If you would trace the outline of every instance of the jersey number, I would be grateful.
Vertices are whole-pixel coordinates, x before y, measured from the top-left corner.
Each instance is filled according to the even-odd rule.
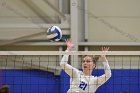
[[[80,88],[84,90],[85,90],[86,86],[87,88],[87,83],[86,83],[82,81],[81,80],[79,87]]]

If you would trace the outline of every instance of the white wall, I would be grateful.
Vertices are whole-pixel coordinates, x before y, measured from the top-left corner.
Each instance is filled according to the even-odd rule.
[[[140,40],[139,38],[140,34],[140,13],[140,1],[138,0],[88,0],[88,12],[87,12],[89,16],[88,18],[89,26],[89,32],[88,37],[89,35],[89,41],[96,42],[139,42]]]
[[[83,0],[78,0],[79,4],[78,4],[77,8],[81,7],[81,10],[78,11],[78,18],[79,22],[78,23],[79,35],[78,37],[79,41],[83,41],[84,35],[84,30],[83,32],[84,26],[84,12],[88,14],[88,41],[93,42],[139,42],[140,30],[139,32],[140,26],[140,1],[138,0],[88,0],[88,10],[85,11],[84,8],[83,4]],[[33,21],[43,23],[44,21],[34,12],[28,7],[27,7],[26,3],[23,3],[22,0],[7,0],[6,4],[13,8],[9,10],[3,6],[0,6],[0,17],[0,23],[33,23]],[[24,29],[20,28],[22,29],[0,29],[0,39],[12,39],[16,37],[21,36],[27,35],[42,31],[42,29]],[[34,46],[30,45],[9,46],[4,47],[2,46],[1,45],[0,50],[30,50],[34,51],[35,50],[49,51],[54,51],[54,50],[58,51],[60,46],[62,46],[62,44],[54,45],[48,46],[50,45],[45,46],[45,42],[43,47],[43,45],[38,45]],[[134,57],[132,59],[134,58],[134,61],[130,63],[130,57],[125,57],[124,63],[119,61],[123,58],[121,57],[116,57],[116,61],[111,57],[109,57],[109,62],[111,66],[111,68],[122,68],[124,65],[124,68],[131,68],[130,65],[134,68],[138,68],[140,67],[138,61],[139,57]],[[49,66],[59,66],[59,65],[56,60],[58,60],[54,57],[50,57],[49,61],[53,60],[52,64],[48,62],[42,62],[40,65],[47,67],[49,63]],[[114,46],[114,50],[130,50],[128,47]],[[53,12],[49,7],[45,10],[48,12],[49,16],[55,16],[55,12]],[[58,2],[58,0],[49,0],[51,3],[57,7],[59,7]],[[29,20],[24,17],[27,16],[34,16],[38,18],[39,19],[34,19]],[[67,5],[62,8],[67,7],[67,9],[63,9],[61,10],[68,14],[70,11]],[[15,17],[19,15],[13,11],[19,11],[25,16],[21,17]],[[36,65],[39,65],[38,58],[34,58],[32,59]],[[90,45],[90,49],[88,50],[97,50],[94,45]],[[9,60],[9,64],[6,65],[13,67],[14,67],[14,63]],[[130,49],[133,50],[140,50],[140,49],[137,45],[137,48],[133,47]],[[28,60],[28,63],[31,63],[31,58],[33,57],[27,57],[29,58],[23,60]],[[44,57],[40,59],[45,61],[48,60],[48,58]],[[42,39],[46,38],[45,37],[45,35],[36,38]],[[1,61],[4,65],[3,67],[5,67],[6,63],[5,65],[6,60]],[[81,50],[83,50],[85,46],[89,46],[85,44],[85,45],[82,46]],[[10,17],[5,17],[8,16],[15,16],[14,18]],[[68,29],[64,29],[68,32],[71,31]],[[65,1],[66,4],[70,1]],[[99,69],[100,67],[102,65],[99,65]],[[12,9],[15,9],[15,10],[12,11]],[[19,65],[22,67],[20,63]],[[17,32],[20,31],[22,32]]]

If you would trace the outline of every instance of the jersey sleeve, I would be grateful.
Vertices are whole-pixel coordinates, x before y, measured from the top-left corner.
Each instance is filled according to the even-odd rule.
[[[111,70],[107,60],[105,61],[107,62],[103,62],[104,70],[105,74],[102,75],[96,78],[96,82],[95,80],[97,87],[98,87],[105,83],[111,76]]]
[[[77,75],[79,72],[79,70],[68,64],[68,61],[69,55],[64,55],[61,60],[60,65],[61,69],[62,69],[72,78],[76,76],[77,76]]]

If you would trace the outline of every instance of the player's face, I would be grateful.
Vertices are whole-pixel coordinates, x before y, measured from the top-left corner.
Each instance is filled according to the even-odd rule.
[[[93,70],[95,67],[96,66],[93,62],[92,57],[88,56],[87,56],[83,58],[82,69],[85,70]]]

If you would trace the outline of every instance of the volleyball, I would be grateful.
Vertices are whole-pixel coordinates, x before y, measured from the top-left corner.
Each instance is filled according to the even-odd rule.
[[[57,26],[50,26],[52,27],[48,28],[47,33],[47,39],[51,41],[59,41],[62,37],[62,33],[61,29]]]

